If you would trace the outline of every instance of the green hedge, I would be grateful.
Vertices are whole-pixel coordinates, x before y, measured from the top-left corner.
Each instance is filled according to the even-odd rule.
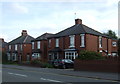
[[[100,53],[92,51],[88,51],[84,50],[80,52],[80,56],[76,59],[85,60],[102,60],[106,58],[100,54]]]
[[[42,62],[39,60],[32,60],[30,63],[33,65],[38,65],[44,68],[53,68],[53,65],[52,65],[48,63]]]

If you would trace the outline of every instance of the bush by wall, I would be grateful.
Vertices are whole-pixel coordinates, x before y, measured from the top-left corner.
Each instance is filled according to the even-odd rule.
[[[32,65],[37,67],[48,68],[53,68],[53,66],[52,65],[48,63],[42,62],[39,60],[33,60],[29,63]]]
[[[80,52],[80,56],[76,59],[85,60],[102,60],[106,58],[100,54],[100,53],[92,51],[88,51],[84,50]]]

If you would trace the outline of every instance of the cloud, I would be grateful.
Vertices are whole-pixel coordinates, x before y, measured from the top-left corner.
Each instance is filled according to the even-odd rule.
[[[28,13],[28,8],[24,6],[17,3],[13,3],[12,5],[11,3],[11,6],[14,12],[19,13]]]

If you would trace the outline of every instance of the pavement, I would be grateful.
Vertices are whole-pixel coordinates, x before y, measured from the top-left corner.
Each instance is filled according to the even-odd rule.
[[[50,75],[49,76],[51,75],[51,77],[56,78],[58,77],[59,80],[59,76],[62,76],[63,79],[64,77],[67,78],[72,81],[78,81],[78,79],[79,77],[79,80],[82,79],[81,81],[83,81],[83,80],[86,81],[86,79],[90,79],[89,81],[93,81],[91,79],[96,80],[103,80],[111,82],[116,82],[120,81],[119,76],[118,78],[118,73],[112,73],[108,72],[110,73],[102,72],[97,72],[81,71],[75,71],[72,69],[60,69],[48,68],[44,68],[32,67],[26,66],[10,65],[4,65],[2,66],[4,71],[5,71],[5,68],[7,72],[9,72],[8,74],[11,75],[9,74],[20,75],[18,74],[11,73],[9,70],[10,69],[14,70],[13,72],[19,73],[15,71],[19,70],[17,71],[21,71],[28,72],[26,71],[33,72],[38,72],[44,76],[43,74],[48,75],[46,76]],[[44,81],[44,80],[49,81],[54,81],[55,83],[55,80],[47,79],[46,80],[43,76],[43,78],[39,78]],[[76,79],[72,80],[71,78],[72,76],[73,79],[73,77]],[[20,76],[26,77],[26,75],[22,75]],[[62,80],[67,81],[67,80],[62,79]],[[60,82],[58,81],[56,80],[56,82]]]

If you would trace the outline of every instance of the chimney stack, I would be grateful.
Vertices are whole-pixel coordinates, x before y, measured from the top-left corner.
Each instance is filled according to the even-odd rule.
[[[82,24],[82,20],[80,19],[75,19],[75,25],[78,24]]]
[[[4,42],[4,39],[2,38],[0,38],[0,41],[3,42]]]
[[[21,32],[22,36],[27,36],[28,34],[27,35],[27,30],[22,30],[22,34]]]

